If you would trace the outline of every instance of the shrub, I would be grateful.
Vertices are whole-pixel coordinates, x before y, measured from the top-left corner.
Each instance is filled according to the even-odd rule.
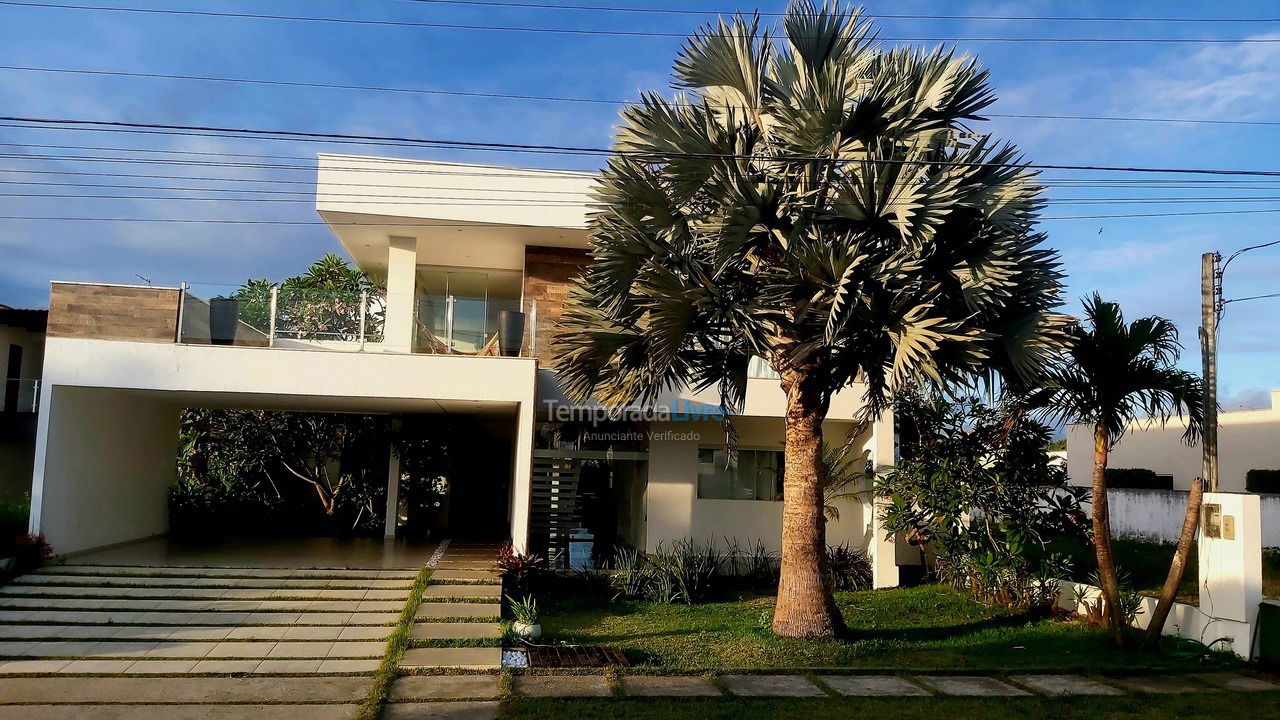
[[[726,551],[724,557],[724,572],[733,579],[752,587],[777,586],[779,566],[779,554],[769,549],[759,539],[753,544],[740,544],[737,538],[726,539]]]
[[[1105,472],[1105,479],[1109,489],[1147,489],[1172,490],[1172,478],[1168,476],[1159,476],[1152,470],[1144,468],[1108,468]]]
[[[538,606],[536,600],[531,596],[526,595],[519,600],[507,596],[508,605],[515,622],[527,625],[533,625],[538,623],[539,613]]]
[[[21,501],[0,503],[0,557],[8,557],[12,555],[16,540],[27,532],[29,512],[29,502],[25,499]]]
[[[969,591],[978,599],[1023,610],[1046,608],[1053,598],[1044,582],[1066,575],[1066,558],[1045,553],[1049,543],[1060,538],[1083,542],[1090,528],[1080,506],[1088,490],[1067,486],[1065,469],[1052,464],[1045,448],[1052,434],[1049,428],[1028,418],[1024,409],[1008,401],[993,406],[971,398],[957,401],[931,400],[908,393],[896,405],[903,432],[903,458],[894,469],[876,480],[876,492],[887,501],[881,512],[887,533],[900,533],[923,551],[927,566],[940,580]]]
[[[663,602],[675,601],[691,604],[703,601],[709,597],[722,573],[724,559],[711,545],[701,548],[691,539],[682,539],[673,542],[669,551],[661,543],[649,559],[663,588],[663,594],[672,596]]]
[[[612,600],[623,598],[643,598],[649,596],[653,585],[653,571],[646,557],[637,549],[625,546],[617,546],[608,564],[610,585],[614,593]]]
[[[1119,608],[1123,626],[1131,626],[1142,610],[1142,595],[1134,589],[1130,574],[1119,568],[1116,576],[1119,584]],[[1086,601],[1082,603],[1084,607],[1084,617],[1094,624],[1101,626],[1106,626],[1106,618],[1104,612],[1104,603],[1100,595],[1092,602]],[[1096,568],[1089,576],[1088,583],[1097,588],[1101,588],[1101,578]]]
[[[662,543],[650,556],[632,548],[622,546],[616,547],[609,563],[609,583],[614,593],[613,599],[647,599],[655,602],[695,604],[707,600],[722,582],[728,559],[710,546],[701,547],[690,538],[674,541],[669,547]]]
[[[500,547],[497,556],[497,562],[504,584],[511,589],[525,593],[529,591],[531,582],[544,566],[544,559],[540,556],[515,552],[513,544],[507,542]]]
[[[827,547],[827,571],[830,584],[833,590],[858,590],[869,589],[872,584],[872,572],[869,559],[865,551],[851,547],[846,543]]]
[[[21,535],[16,540],[14,550],[15,565],[14,570],[17,575],[29,572],[43,565],[47,560],[53,556],[53,550],[42,533],[38,535]]]
[[[1246,474],[1246,488],[1248,492],[1270,494],[1280,493],[1280,469],[1251,469]]]

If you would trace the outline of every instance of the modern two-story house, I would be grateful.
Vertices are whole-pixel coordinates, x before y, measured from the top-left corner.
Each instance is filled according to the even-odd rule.
[[[315,207],[349,257],[368,275],[385,284],[385,292],[361,299],[359,326],[325,335],[291,328],[287,294],[272,292],[252,322],[200,288],[53,283],[33,486],[32,532],[42,532],[60,552],[75,552],[162,534],[167,531],[166,492],[174,480],[178,413],[184,406],[441,416],[470,428],[472,469],[450,479],[451,532],[462,533],[481,527],[532,551],[564,550],[608,524],[609,538],[649,550],[682,538],[718,543],[730,539],[779,547],[784,395],[766,366],[754,364],[739,428],[741,459],[733,468],[726,463],[715,396],[682,392],[602,425],[593,408],[573,407],[560,392],[549,350],[572,281],[591,260],[586,250],[591,174],[321,154]],[[828,539],[869,550],[878,586],[897,582],[894,543],[883,541],[869,497],[844,501]],[[893,419],[885,415],[853,440],[875,464],[893,462]],[[840,443],[852,430],[862,394],[856,385],[834,397],[825,434]],[[389,460],[386,533],[396,535],[401,473],[394,453]]]

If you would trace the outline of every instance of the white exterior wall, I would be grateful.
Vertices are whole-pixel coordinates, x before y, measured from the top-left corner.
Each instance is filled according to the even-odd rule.
[[[652,424],[654,439],[650,442],[646,502],[646,549],[651,552],[661,545],[685,538],[722,545],[726,539],[748,544],[758,541],[773,552],[781,549],[782,501],[721,500],[697,499],[698,447],[723,445],[724,433],[718,422],[667,422]],[[839,503],[840,520],[828,523],[827,540],[831,545],[844,544],[869,551],[878,586],[897,584],[893,544],[886,542],[874,526],[869,501],[852,500]],[[783,449],[784,431],[782,418],[735,418],[741,449]],[[872,461],[881,466],[892,462],[892,419],[884,418],[862,437],[858,448],[872,450]],[[843,443],[854,423],[829,419],[823,426],[827,444]]]
[[[290,410],[378,412],[509,412],[517,422],[517,455],[513,476],[512,533],[518,546],[526,542],[531,463],[536,361],[531,359],[341,352],[52,338],[47,341],[42,415],[38,432],[32,498],[32,532],[44,532],[59,552],[72,552],[153,535],[164,530],[165,507],[152,490],[166,488],[174,481],[177,409],[184,406],[237,407]],[[102,512],[100,493],[137,500],[138,512]],[[83,483],[94,483],[94,493],[79,492]],[[166,461],[163,472],[157,469],[161,453]]]
[[[1134,536],[1165,543],[1176,542],[1185,514],[1188,491],[1178,490],[1110,489],[1108,493],[1112,532],[1117,536]],[[1280,495],[1268,494],[1258,494],[1262,521],[1261,538],[1263,547],[1280,547]]]
[[[1272,408],[1261,410],[1224,412],[1219,414],[1219,484],[1222,491],[1245,491],[1245,474],[1251,469],[1280,469],[1280,390],[1271,392]],[[1145,421],[1134,424],[1110,454],[1108,464],[1111,468],[1146,468],[1161,474],[1174,475],[1174,489],[1189,490],[1191,480],[1202,473],[1200,444],[1187,445],[1180,440],[1186,425],[1175,417],[1164,427]],[[1072,425],[1067,427],[1068,471],[1072,484],[1088,486],[1091,482],[1093,455],[1092,426]]]
[[[58,499],[56,503],[45,502],[41,511],[33,498],[32,533],[44,533],[58,554],[71,553],[166,533],[168,489],[175,479],[180,407],[162,396],[63,386],[49,389],[42,399],[34,476],[42,479],[39,496]]]

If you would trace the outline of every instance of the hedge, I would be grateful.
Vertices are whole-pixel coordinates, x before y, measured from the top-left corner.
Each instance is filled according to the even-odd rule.
[[[1105,477],[1108,488],[1121,489],[1150,489],[1173,490],[1172,478],[1168,476],[1160,477],[1152,470],[1144,468],[1107,468]]]
[[[1246,488],[1248,492],[1271,494],[1280,493],[1280,469],[1251,469],[1246,474]]]

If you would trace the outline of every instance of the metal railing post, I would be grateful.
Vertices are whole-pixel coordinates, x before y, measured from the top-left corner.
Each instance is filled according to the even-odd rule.
[[[455,302],[455,296],[449,295],[446,299],[446,354],[452,354],[454,350],[453,345],[454,308]]]
[[[269,306],[269,347],[274,347],[276,337],[276,333],[278,298],[278,285],[272,285]]]
[[[185,308],[185,302],[189,286],[184,280],[180,284],[180,290],[177,317],[177,324],[175,338],[175,343],[181,343],[183,338],[183,327]]]
[[[366,336],[366,328],[368,304],[368,291],[366,290],[361,292],[359,326],[359,348],[361,352],[365,349]]]
[[[530,317],[529,346],[529,356],[536,355],[536,339],[537,317],[537,299],[531,299]]]

